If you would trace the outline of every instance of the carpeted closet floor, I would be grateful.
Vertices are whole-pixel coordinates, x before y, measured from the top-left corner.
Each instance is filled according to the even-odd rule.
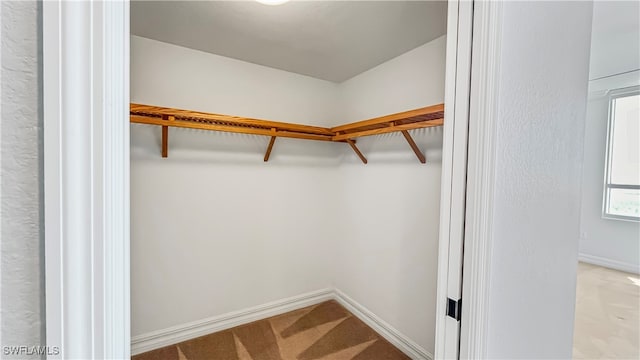
[[[328,301],[323,303],[233,328],[134,356],[132,360],[280,360],[392,360],[409,358],[341,306],[336,301]]]

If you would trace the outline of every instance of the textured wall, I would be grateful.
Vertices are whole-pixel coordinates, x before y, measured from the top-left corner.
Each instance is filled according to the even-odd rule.
[[[587,90],[591,23],[591,2],[504,2],[498,104],[495,174],[494,216],[492,244],[487,358],[501,359],[570,359],[572,354],[575,295],[581,200],[580,186]]]
[[[1,1],[0,5],[1,47],[0,73],[1,85],[1,207],[1,322],[2,345],[40,345],[44,340],[44,283],[42,193],[42,165],[41,48],[41,6],[35,2],[19,1]]]

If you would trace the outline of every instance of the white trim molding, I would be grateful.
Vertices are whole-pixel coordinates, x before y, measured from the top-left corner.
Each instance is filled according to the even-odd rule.
[[[468,128],[471,60],[474,1],[450,0],[448,4],[446,66],[445,93],[445,118],[444,127],[439,236],[436,312],[435,357],[439,359],[456,359],[459,355],[460,321],[447,316],[448,299],[460,300],[462,293],[462,269],[464,234]]]
[[[433,360],[433,355],[397,330],[372,312],[339,290],[327,288],[275,301],[257,306],[167,328],[139,335],[132,338],[131,350],[134,355],[227,329],[317,304],[329,300],[335,300],[401,351],[414,360]]]
[[[129,72],[129,3],[125,1],[74,2],[50,0],[43,4],[44,150],[46,289],[46,330],[47,346],[60,346],[60,352],[48,358],[126,358],[130,357],[129,272]]]
[[[359,303],[354,300],[336,288],[334,294],[335,300],[348,310],[354,315],[373,329],[380,335],[412,359],[417,360],[429,360],[433,359],[433,355],[406,336],[401,333],[396,329]]]
[[[460,345],[460,358],[479,359],[486,358],[486,337],[488,326],[491,251],[495,166],[496,117],[498,116],[498,88],[500,69],[499,63],[502,21],[502,3],[491,1],[475,1],[474,16],[470,107],[466,213],[465,219],[465,239],[463,275],[463,294]]]
[[[0,6],[0,40],[1,42],[3,29],[2,22],[2,6]],[[2,120],[2,100],[1,102],[2,96],[2,86],[0,86],[0,121]],[[3,309],[2,304],[2,286],[0,286],[0,310]],[[2,241],[1,239],[2,235],[0,230],[0,254],[2,254]],[[0,170],[0,189],[2,189],[2,173]],[[5,344],[2,340],[2,331],[0,331],[0,344]],[[0,69],[3,69],[2,64],[2,56],[0,56]],[[0,191],[0,203],[3,203],[2,195],[2,191]],[[2,84],[2,71],[0,71],[0,85]],[[2,139],[2,126],[0,126],[0,139]],[[2,169],[2,156],[0,156],[0,169]],[[2,211],[0,211],[0,224],[2,224]],[[2,266],[0,266],[0,279],[2,279]]]
[[[281,314],[323,302],[334,298],[333,289],[323,289],[275,301],[246,309],[183,324],[137,336],[132,339],[132,355],[138,354],[198,337]]]
[[[620,261],[598,256],[588,254],[584,253],[579,253],[578,260],[585,263],[596,265],[612,269],[635,274],[640,274],[640,267],[638,264],[634,264]]]

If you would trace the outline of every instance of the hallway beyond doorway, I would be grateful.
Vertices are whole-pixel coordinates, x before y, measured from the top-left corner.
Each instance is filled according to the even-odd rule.
[[[580,262],[578,266],[576,297],[576,305],[573,359],[636,359],[640,357],[640,318],[639,314],[640,296],[640,275],[628,273]]]

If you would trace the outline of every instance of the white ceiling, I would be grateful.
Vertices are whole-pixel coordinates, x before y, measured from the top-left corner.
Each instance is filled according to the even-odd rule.
[[[446,2],[440,1],[294,1],[276,6],[265,5],[252,1],[131,1],[131,34],[224,56],[335,82],[341,82],[445,34],[446,30]]]

